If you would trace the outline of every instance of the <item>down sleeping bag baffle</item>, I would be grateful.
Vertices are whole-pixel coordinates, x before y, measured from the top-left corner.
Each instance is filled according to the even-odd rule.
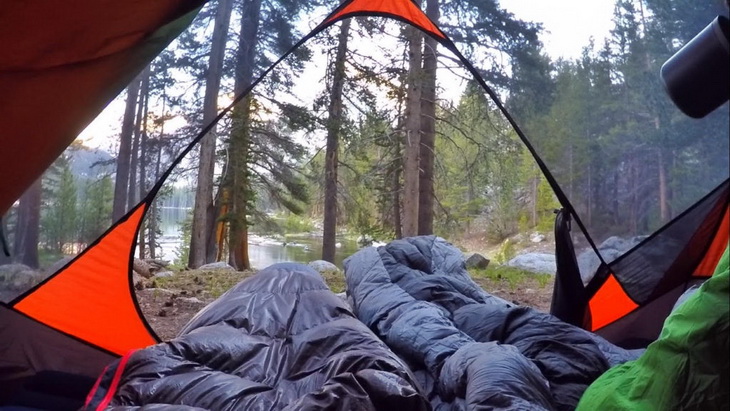
[[[527,307],[520,307],[485,292],[471,279],[466,269],[461,251],[435,235],[396,240],[383,247],[363,249],[344,262],[348,292],[355,314],[383,340],[392,350],[407,362],[436,410],[487,410],[541,409],[574,410],[587,386],[611,366],[636,358],[641,353],[624,350],[587,331],[563,322],[552,316]]]
[[[398,357],[352,314],[346,303],[329,290],[318,273],[311,268],[300,264],[285,263],[274,265],[243,281],[198,313],[175,339],[130,354],[110,365],[100,378],[98,386],[89,396],[86,410],[106,409],[183,410],[187,409],[228,410],[425,410],[430,408],[425,396],[421,394],[413,376]]]

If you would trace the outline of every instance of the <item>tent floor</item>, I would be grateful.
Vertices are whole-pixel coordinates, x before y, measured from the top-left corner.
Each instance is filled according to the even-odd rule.
[[[0,393],[0,411],[21,410],[41,410],[56,411],[77,410],[83,406],[87,394],[95,382],[92,378],[64,372],[52,371],[42,371],[32,377],[3,381]]]

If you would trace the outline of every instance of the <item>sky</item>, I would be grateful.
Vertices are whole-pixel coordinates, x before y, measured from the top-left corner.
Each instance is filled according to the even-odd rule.
[[[542,40],[549,55],[554,58],[573,58],[579,56],[591,37],[600,45],[611,29],[614,6],[614,0],[501,0],[502,7],[511,12],[518,18],[528,21],[542,22],[547,33],[543,33]]]
[[[541,22],[544,29],[541,38],[546,51],[552,59],[578,57],[592,36],[598,45],[607,37],[612,26],[611,22],[615,0],[501,0],[501,6],[512,13],[518,18],[526,21]],[[78,136],[89,146],[115,152],[115,137],[119,132],[122,114],[124,110],[124,92],[119,97],[111,102],[106,109]],[[302,93],[312,89],[306,80],[298,86]],[[315,73],[322,77],[322,70],[316,69]],[[308,77],[307,72],[303,77]]]

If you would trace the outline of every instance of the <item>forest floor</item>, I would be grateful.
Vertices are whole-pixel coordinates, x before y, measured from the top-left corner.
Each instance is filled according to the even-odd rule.
[[[137,297],[141,308],[147,320],[161,339],[165,340],[175,337],[182,328],[195,314],[238,282],[255,274],[253,271],[236,272],[232,271],[213,271],[185,270],[168,277],[145,280],[137,287]],[[529,306],[548,312],[552,295],[554,276],[545,274],[536,274],[510,267],[491,264],[488,268],[483,270],[470,270],[471,278],[485,291],[520,305]],[[325,275],[324,280],[333,292],[338,293],[345,291],[344,275],[340,274]],[[484,241],[473,244],[457,244],[463,249],[477,250],[488,256],[495,248],[489,249],[479,245]],[[530,245],[529,252],[550,251],[551,244]]]

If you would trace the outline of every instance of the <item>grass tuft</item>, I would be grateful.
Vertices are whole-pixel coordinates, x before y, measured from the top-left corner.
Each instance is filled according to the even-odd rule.
[[[177,273],[173,276],[154,279],[152,286],[162,288],[173,290],[186,290],[195,294],[201,294],[213,298],[217,298],[239,282],[255,274],[255,271],[208,271],[190,270]]]
[[[553,282],[553,276],[546,274],[539,274],[513,267],[502,265],[491,265],[484,269],[476,269],[470,270],[471,277],[477,280],[481,279],[500,284],[507,285],[511,291],[515,291],[521,288],[526,284],[536,282],[540,288],[544,288]]]
[[[215,271],[188,270],[175,273],[175,275],[168,277],[156,278],[152,280],[151,288],[162,288],[172,290],[186,290],[191,295],[201,295],[215,299],[221,295],[241,281],[256,274],[256,271],[252,270],[240,272],[238,271],[227,271],[223,270]],[[325,282],[334,293],[345,292],[345,278],[343,273],[338,270],[321,274]]]

